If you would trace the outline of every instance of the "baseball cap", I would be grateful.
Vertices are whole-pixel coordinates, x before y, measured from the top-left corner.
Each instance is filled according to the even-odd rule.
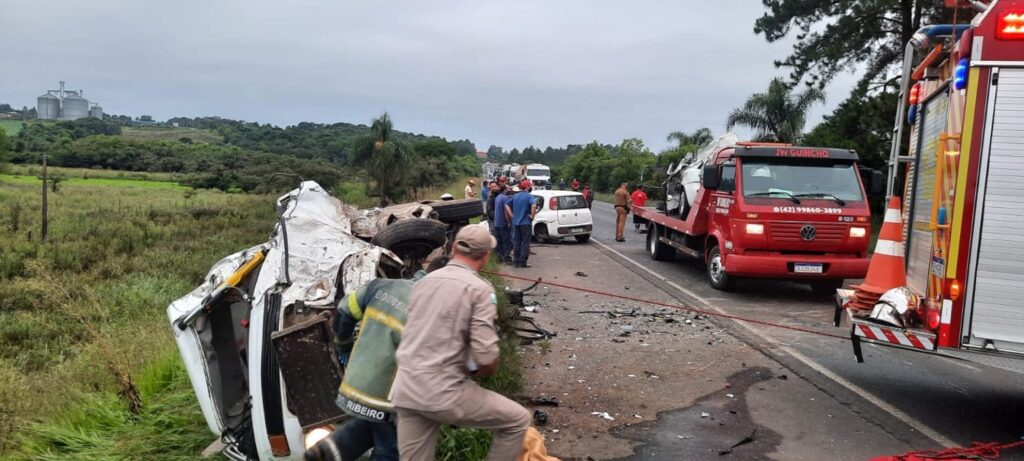
[[[523,180],[520,184],[520,189],[528,189],[532,187],[532,185],[531,181],[527,180]]]
[[[480,226],[469,225],[464,227],[457,233],[454,244],[461,250],[472,253],[480,253],[486,250],[495,248],[497,243],[496,239],[492,236],[487,228]]]

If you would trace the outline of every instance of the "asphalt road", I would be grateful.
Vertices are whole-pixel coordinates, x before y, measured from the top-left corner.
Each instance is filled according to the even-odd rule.
[[[864,345],[865,363],[855,363],[849,341],[722,318],[721,324],[752,346],[758,348],[873,424],[922,449],[937,449],[944,445],[967,446],[973,441],[1006,443],[1021,440],[1024,435],[1024,375],[976,363],[891,348]],[[670,262],[653,261],[645,249],[645,235],[634,232],[630,214],[625,242],[614,242],[614,210],[609,203],[595,202],[593,208],[594,224],[593,243],[624,266],[670,292],[683,302],[699,307],[707,306],[727,314],[842,335],[848,334],[848,326],[832,327],[833,299],[813,294],[808,286],[783,281],[741,280],[733,292],[716,291],[707,283],[702,262],[682,257]],[[1024,448],[1005,452],[1000,459],[1024,459]]]

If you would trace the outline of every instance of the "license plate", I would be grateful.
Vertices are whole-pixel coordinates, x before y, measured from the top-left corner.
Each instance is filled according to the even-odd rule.
[[[794,273],[815,273],[819,274],[823,272],[823,264],[817,263],[794,263]]]
[[[572,228],[574,229],[570,229],[570,233],[576,234],[579,233],[583,233],[585,230],[581,228]]]

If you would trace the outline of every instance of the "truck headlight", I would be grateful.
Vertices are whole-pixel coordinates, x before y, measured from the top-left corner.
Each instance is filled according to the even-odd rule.
[[[866,236],[866,228],[862,227],[850,227],[850,238],[861,238]]]
[[[747,223],[745,228],[747,234],[755,235],[759,235],[764,233],[764,228],[763,224]]]

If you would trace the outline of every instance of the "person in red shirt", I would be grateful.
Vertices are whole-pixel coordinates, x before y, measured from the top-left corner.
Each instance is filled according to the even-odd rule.
[[[636,206],[643,207],[648,198],[647,194],[645,193],[643,185],[637,185],[634,191],[632,192],[631,197],[632,204]],[[646,223],[644,219],[639,217],[634,213],[633,217],[635,229],[637,232],[641,232],[641,225]]]
[[[571,184],[572,188],[572,190],[577,192],[579,191],[580,183],[578,180],[579,179],[574,178]]]

